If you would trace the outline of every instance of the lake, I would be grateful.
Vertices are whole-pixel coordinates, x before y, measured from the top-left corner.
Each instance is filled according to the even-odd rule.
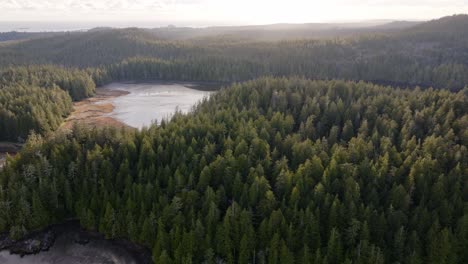
[[[111,90],[116,90],[128,92],[128,94],[111,98],[110,101],[114,107],[113,111],[108,115],[132,127],[141,128],[145,126],[149,126],[154,122],[158,123],[163,119],[168,119],[173,116],[176,110],[185,113],[189,112],[197,103],[210,96],[213,92],[206,89],[215,89],[212,84],[208,85],[204,84],[190,83],[171,83],[162,82],[158,83],[115,83],[102,87]]]

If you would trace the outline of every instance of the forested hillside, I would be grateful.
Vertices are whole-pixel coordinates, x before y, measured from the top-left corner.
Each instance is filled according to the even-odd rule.
[[[316,23],[294,24],[285,23],[266,25],[211,27],[203,28],[177,27],[167,27],[151,29],[149,31],[157,37],[161,39],[174,40],[186,40],[195,38],[199,39],[219,36],[223,36],[237,39],[259,41],[272,41],[298,39],[325,39],[349,37],[355,37],[368,34],[385,34],[399,31],[416,25],[423,22],[397,21],[392,22],[378,21],[370,21],[358,23]]]
[[[468,216],[467,212],[468,150],[468,90],[452,93],[445,90],[395,89],[362,82],[312,81],[301,79],[264,78],[227,88],[200,104],[192,114],[176,115],[172,120],[142,131],[107,130],[91,130],[77,125],[69,134],[58,133],[47,138],[32,136],[20,155],[0,172],[0,231],[9,231],[12,237],[20,237],[27,232],[70,217],[77,217],[85,228],[104,233],[108,238],[125,237],[152,248],[154,263],[340,263],[467,263]]]
[[[390,24],[355,31],[347,28],[328,28],[324,25],[279,25],[227,28],[183,29],[118,29],[100,28],[84,32],[63,32],[55,34],[0,34],[0,38],[17,38],[23,40],[0,45],[0,140],[16,141],[28,138],[23,150],[0,170],[0,234],[7,232],[14,240],[66,219],[78,219],[84,228],[104,234],[108,238],[125,238],[151,249],[155,263],[434,263],[468,263],[468,22],[468,15],[457,15],[423,23]],[[55,131],[72,110],[72,102],[93,96],[96,87],[115,81],[130,80],[216,81],[231,84],[200,103],[189,115],[177,114],[171,119],[141,130],[108,128],[99,129],[76,125],[69,131]]]
[[[31,131],[42,134],[53,131],[58,127],[66,116],[70,114],[72,107],[70,96],[65,92],[56,87],[49,89],[43,89],[36,86],[25,86],[17,84],[0,89],[0,140],[10,140],[14,141],[21,140],[25,140]]]
[[[373,32],[352,37],[327,38],[318,40],[306,39],[308,35],[301,37],[270,41],[233,34],[219,34],[175,40],[164,36],[155,31],[132,28],[128,29],[107,29],[70,33],[52,37],[31,40],[0,47],[0,65],[56,64],[84,68],[97,68],[100,73],[118,68],[121,72],[111,72],[111,76],[124,76],[136,78],[144,73],[125,68],[130,60],[133,64],[137,57],[146,63],[150,60],[156,61],[153,71],[159,71],[160,62],[164,63],[163,73],[155,72],[145,78],[157,78],[161,75],[166,76],[175,76],[193,80],[242,81],[266,75],[279,76],[302,76],[313,79],[334,79],[375,81],[381,83],[395,83],[402,86],[420,85],[426,87],[446,88],[456,91],[461,90],[468,82],[468,33],[465,26],[468,22],[468,15],[458,15],[424,23],[390,32]],[[167,67],[171,67],[169,73],[164,73]]]
[[[0,89],[11,84],[19,84],[27,86],[30,85],[48,89],[56,86],[69,93],[73,100],[78,101],[91,96],[94,95],[95,85],[91,76],[86,72],[81,70],[54,66],[30,66],[26,67],[13,67],[5,68],[0,70]]]
[[[58,128],[66,116],[68,116],[72,110],[72,100],[80,100],[94,95],[95,84],[90,75],[84,71],[75,69],[68,69],[52,66],[30,66],[28,67],[15,67],[5,68],[0,70],[0,140],[11,140],[16,141],[20,138],[25,139],[31,131],[41,134],[53,131]]]
[[[22,32],[12,31],[10,32],[0,32],[0,42],[7,41],[16,41],[28,39],[40,38],[53,36],[63,34],[65,33],[57,32]]]

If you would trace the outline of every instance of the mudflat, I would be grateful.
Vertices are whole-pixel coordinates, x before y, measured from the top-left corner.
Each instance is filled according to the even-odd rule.
[[[103,126],[128,127],[124,123],[110,116],[114,109],[114,105],[111,103],[111,99],[128,94],[130,92],[118,90],[105,88],[96,88],[96,96],[74,103],[74,110],[61,126],[61,129],[70,129],[75,122],[81,123],[92,126]]]

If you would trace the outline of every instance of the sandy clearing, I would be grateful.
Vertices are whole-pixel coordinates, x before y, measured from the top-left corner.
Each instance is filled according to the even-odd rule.
[[[80,123],[95,127],[111,126],[118,127],[127,127],[129,126],[108,115],[113,112],[114,107],[110,101],[112,99],[116,97],[128,94],[129,93],[125,91],[113,90],[105,88],[96,88],[96,96],[74,103],[74,110],[61,126],[60,129],[70,129],[75,122]]]

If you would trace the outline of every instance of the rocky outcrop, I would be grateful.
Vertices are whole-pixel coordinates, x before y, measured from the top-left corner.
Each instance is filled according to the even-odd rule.
[[[30,254],[35,254],[41,251],[45,251],[49,249],[53,244],[55,240],[55,233],[50,230],[48,230],[34,234],[22,239],[16,241],[11,239],[7,234],[0,235],[0,250],[9,249],[12,254],[18,254],[22,256]]]
[[[106,239],[104,235],[94,231],[88,231],[80,227],[79,222],[76,220],[70,219],[62,223],[52,225],[40,231],[35,232],[28,235],[22,239],[14,241],[10,238],[8,233],[0,233],[0,250],[8,250],[13,254],[17,254],[22,256],[32,254],[40,254],[40,252],[49,250],[57,240],[63,243],[64,239],[80,245],[85,245],[89,243],[100,243],[103,241],[108,241],[112,247],[116,247],[125,250],[126,254],[136,261],[133,263],[146,264],[151,264],[152,263],[151,251],[146,247],[133,243],[126,239],[117,238],[113,239]]]

